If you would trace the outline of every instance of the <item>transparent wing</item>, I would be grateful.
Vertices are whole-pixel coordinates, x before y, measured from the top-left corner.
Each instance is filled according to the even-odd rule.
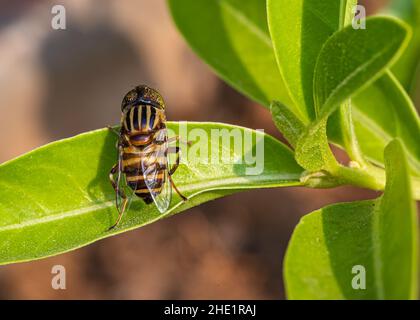
[[[155,143],[153,143],[144,149],[145,156],[142,159],[142,170],[145,184],[148,189],[153,200],[159,211],[163,214],[169,207],[172,194],[172,190],[168,174],[170,165],[167,153],[168,148],[167,135],[167,129],[160,129],[155,136]]]
[[[125,211],[123,212],[127,212],[135,195],[134,191],[128,185],[126,176],[123,172],[123,167],[122,163],[123,159],[123,149],[122,145],[118,145],[118,164],[116,184],[117,186],[116,201],[116,205],[119,212]]]

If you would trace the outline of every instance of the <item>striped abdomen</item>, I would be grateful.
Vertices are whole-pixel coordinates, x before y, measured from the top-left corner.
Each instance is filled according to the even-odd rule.
[[[128,186],[134,191],[136,195],[144,199],[147,203],[152,201],[149,189],[150,187],[155,195],[160,193],[165,182],[165,174],[167,170],[166,166],[167,162],[166,158],[164,155],[164,145],[151,145],[146,149],[150,149],[150,152],[140,151],[136,148],[130,147],[124,148],[122,168],[125,175]]]

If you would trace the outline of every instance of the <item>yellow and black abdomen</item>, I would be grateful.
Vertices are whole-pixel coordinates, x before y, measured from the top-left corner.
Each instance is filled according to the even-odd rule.
[[[140,197],[148,204],[153,201],[145,181],[144,169],[151,173],[146,178],[149,181],[153,181],[152,189],[155,194],[158,194],[162,188],[164,181],[163,179],[166,168],[166,160],[162,157],[156,156],[161,153],[156,151],[165,146],[161,144],[157,144],[154,138],[157,131],[165,127],[163,111],[149,105],[138,105],[130,108],[125,114],[123,120],[123,133],[126,137],[127,144],[123,150],[122,170],[125,175],[128,186]]]

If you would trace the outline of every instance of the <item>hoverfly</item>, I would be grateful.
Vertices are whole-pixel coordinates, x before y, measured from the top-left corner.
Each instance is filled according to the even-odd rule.
[[[118,225],[124,213],[129,207],[132,200],[135,196],[139,197],[147,204],[154,203],[161,213],[165,212],[170,204],[172,193],[172,187],[181,198],[186,201],[186,197],[178,190],[171,177],[179,165],[179,147],[169,148],[169,143],[179,141],[179,136],[168,139],[166,124],[165,105],[162,97],[156,90],[144,85],[140,85],[131,90],[124,96],[121,107],[122,114],[120,131],[116,132],[119,138],[117,143],[118,153],[118,161],[112,168],[109,175],[110,181],[116,193],[116,205],[119,215],[111,229]],[[176,152],[176,162],[172,167],[169,161],[169,152]]]

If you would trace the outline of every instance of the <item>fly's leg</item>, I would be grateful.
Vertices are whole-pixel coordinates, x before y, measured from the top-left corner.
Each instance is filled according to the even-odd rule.
[[[169,179],[172,186],[178,195],[185,201],[187,200],[187,197],[186,197],[180,192],[176,186],[173,181],[172,176],[178,167],[180,162],[180,151],[179,147],[175,147],[174,149],[174,153],[176,153],[176,161],[175,163],[169,171],[168,176]],[[168,150],[168,152],[171,152],[173,150]]]
[[[118,136],[120,136],[120,132],[116,129],[111,126],[107,126],[107,129],[112,132]]]
[[[189,146],[191,146],[192,143],[190,141],[186,141],[182,140],[180,136],[174,136],[176,137],[172,137],[167,140],[168,144],[171,143],[180,141],[178,142],[180,142]]]
[[[109,178],[112,185],[115,191],[116,195],[116,207],[119,213],[119,215],[115,223],[108,229],[110,230],[116,227],[120,221],[125,210],[127,205],[128,200],[127,197],[123,191],[119,189],[119,187],[115,181],[114,175],[117,173],[118,168],[118,164],[115,164],[112,168],[109,174]],[[118,197],[121,197],[123,202],[121,210],[120,207],[119,209],[118,203]]]
[[[173,181],[171,175],[168,175],[168,177],[172,186],[176,192],[182,199],[184,202],[188,200],[188,198],[181,193],[176,186]]]
[[[116,144],[117,148],[122,147],[120,146],[125,146],[130,144],[130,141],[129,141],[127,136],[123,134],[117,129],[116,129],[111,126],[107,126],[107,129],[116,135],[117,135],[118,139]]]
[[[170,150],[173,148],[168,148],[168,153],[175,152],[177,156],[176,161],[176,162],[170,170],[169,168],[168,177],[168,178],[172,186],[176,192],[182,199],[184,201],[188,200],[178,189],[174,183],[171,175],[175,172],[179,165],[180,161],[179,153],[180,149],[179,147],[174,147],[174,151]],[[176,136],[166,140],[168,144],[173,142],[180,141],[180,136]],[[159,144],[163,144],[166,141],[158,141],[155,143]],[[191,143],[187,142],[185,142],[189,145]]]
[[[170,168],[169,175],[173,175],[178,167],[180,163],[180,148],[178,147],[169,147],[168,150],[168,154],[171,153],[175,153],[176,155],[176,157],[175,164]],[[180,137],[178,136],[176,136],[169,139],[168,140],[168,144],[175,141],[180,141]],[[189,145],[192,143],[190,142],[184,142]]]
[[[180,163],[180,149],[179,147],[175,147],[173,148],[169,148],[168,150],[168,154],[171,153],[175,153],[176,155],[175,165],[174,163],[171,169],[170,167],[169,174],[169,175],[173,175],[178,167]]]
[[[115,223],[108,229],[110,230],[114,229],[119,223],[120,222],[124,212],[125,212],[128,201],[127,197],[123,198],[123,203],[122,208],[120,211],[118,208],[119,214],[119,215]]]
[[[116,195],[119,195],[120,197],[124,197],[124,196],[121,191],[120,191],[118,186],[116,182],[115,181],[114,175],[116,174],[118,168],[118,164],[115,164],[111,169],[110,173],[109,174],[109,179],[112,185],[112,186],[116,193]]]

